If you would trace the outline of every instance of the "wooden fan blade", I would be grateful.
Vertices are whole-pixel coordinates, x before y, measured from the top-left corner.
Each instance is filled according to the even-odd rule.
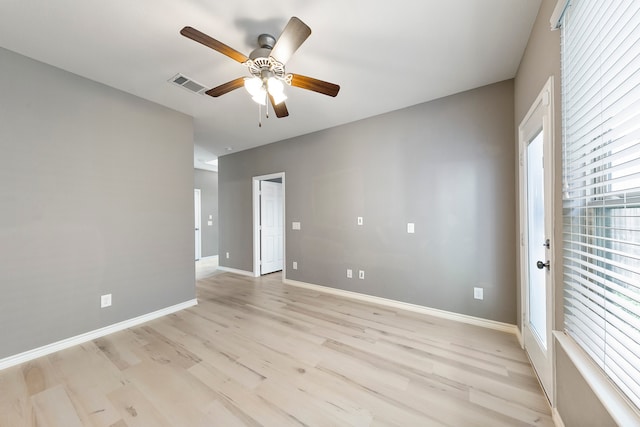
[[[284,65],[288,61],[293,54],[303,43],[307,39],[311,33],[311,29],[306,24],[296,17],[292,17],[287,24],[275,44],[271,52],[271,56]]]
[[[269,99],[276,115],[279,118],[287,117],[289,115],[288,110],[284,102],[280,102],[282,103],[276,105],[274,101],[274,99],[269,93]]]
[[[191,27],[188,26],[183,28],[180,32],[182,35],[212,49],[213,49],[241,63],[247,62],[248,57],[232,48],[217,40]]]
[[[227,93],[231,91],[239,88],[244,86],[244,77],[240,77],[233,80],[213,88],[205,92],[208,95],[214,97],[218,97]]]
[[[340,86],[335,84],[313,78],[296,74],[292,74],[291,85],[297,87],[309,90],[330,96],[335,97],[338,93],[340,89]]]

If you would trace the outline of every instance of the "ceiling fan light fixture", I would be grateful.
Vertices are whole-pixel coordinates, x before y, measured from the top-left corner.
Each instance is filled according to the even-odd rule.
[[[266,97],[267,91],[264,85],[263,80],[257,77],[248,77],[244,79],[244,84],[245,88],[255,102],[261,105],[266,105]]]
[[[267,81],[267,86],[269,94],[273,97],[273,102],[277,105],[286,100],[287,96],[284,93],[284,86],[281,80],[276,77],[270,77]]]
[[[282,92],[276,94],[272,94],[273,102],[276,105],[278,105],[285,101],[287,98],[287,96]]]
[[[263,91],[263,83],[261,78],[255,77],[246,77],[244,80],[244,86],[248,93],[254,97],[260,94],[261,90]]]
[[[263,106],[267,105],[266,104],[266,98],[267,92],[264,87],[260,87],[258,91],[255,95],[252,96],[252,99],[257,103]]]

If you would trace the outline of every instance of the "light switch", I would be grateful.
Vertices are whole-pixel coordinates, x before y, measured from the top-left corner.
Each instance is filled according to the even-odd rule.
[[[213,218],[213,216],[211,215],[209,215],[209,220],[212,220]]]
[[[408,223],[407,226],[407,233],[415,233],[415,228],[414,223]]]
[[[300,230],[301,228],[301,223],[299,222],[292,222],[292,229],[295,230]]]
[[[110,307],[112,304],[112,295],[110,294],[106,294],[101,296],[101,308],[103,308]]]
[[[297,262],[295,261],[293,261],[292,266],[294,270],[297,270],[298,266]]]
[[[357,225],[362,226],[363,224],[363,217],[357,217]]]

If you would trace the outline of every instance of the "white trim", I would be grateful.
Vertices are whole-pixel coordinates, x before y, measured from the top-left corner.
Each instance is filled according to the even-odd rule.
[[[0,360],[0,370],[21,364],[35,359],[44,356],[108,335],[167,315],[193,306],[197,305],[197,299],[194,299],[168,307],[146,314],[85,333],[56,342],[9,357]]]
[[[561,268],[552,263],[550,272],[545,272],[546,280],[546,348],[528,327],[528,316],[527,309],[529,305],[528,278],[530,265],[528,251],[529,245],[528,232],[526,165],[527,146],[540,129],[543,134],[544,192],[545,236],[550,239],[551,244],[547,260],[553,263],[556,259],[555,236],[555,193],[554,184],[556,180],[555,167],[556,163],[554,149],[555,144],[554,87],[554,76],[551,74],[525,116],[518,128],[518,177],[520,214],[518,225],[520,257],[520,320],[523,345],[550,401],[554,402],[554,385],[555,371],[552,338],[552,330],[555,323],[555,268]]]
[[[516,327],[516,336],[520,345],[521,348],[524,349],[524,339],[521,332],[520,328]]]
[[[555,427],[565,427],[565,425],[556,407],[552,408],[552,420],[554,423]]]
[[[359,300],[367,302],[410,311],[473,325],[510,333],[517,334],[517,326],[515,325],[446,311],[380,297],[313,284],[292,280],[285,279],[283,282],[288,285],[299,287]]]
[[[252,177],[252,192],[253,214],[253,277],[260,277],[260,255],[261,251],[260,242],[260,202],[259,197],[260,181],[269,180],[278,178],[282,178],[282,185],[283,237],[283,262],[282,277],[286,278],[286,227],[286,195],[285,172],[280,172],[264,175]]]
[[[554,9],[550,18],[550,22],[551,30],[556,30],[560,28],[562,24],[562,20],[571,0],[558,0],[558,1]]]
[[[211,260],[211,261],[215,260],[218,261],[219,259],[219,255],[215,255],[211,256],[201,257],[198,261],[198,262],[202,261],[206,261],[204,262]]]
[[[603,372],[571,337],[564,332],[554,331],[554,337],[560,344],[576,368],[593,391],[610,415],[619,426],[635,426],[640,425],[640,415],[604,374]]]
[[[194,208],[195,238],[194,246],[195,260],[197,261],[201,259],[202,253],[202,204],[201,189],[196,188],[194,191]],[[197,212],[195,206],[197,203]]]
[[[253,272],[238,269],[222,266],[218,266],[218,270],[236,274],[242,275],[244,276],[255,277]]]

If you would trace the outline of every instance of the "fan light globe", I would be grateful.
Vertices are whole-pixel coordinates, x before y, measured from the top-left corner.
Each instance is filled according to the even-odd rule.
[[[244,83],[245,89],[252,95],[252,99],[257,103],[261,105],[266,105],[266,95],[267,91],[264,87],[262,79],[255,77],[245,78]]]
[[[267,91],[263,88],[265,87],[260,87],[258,91],[252,98],[255,102],[261,105],[266,105],[266,97]]]
[[[247,91],[254,97],[260,94],[263,84],[262,80],[259,78],[255,77],[251,77],[249,78],[245,78],[244,81],[244,86]]]
[[[267,82],[268,92],[273,98],[273,102],[277,105],[286,100],[288,98],[284,93],[284,86],[281,80],[275,77],[270,77]]]

